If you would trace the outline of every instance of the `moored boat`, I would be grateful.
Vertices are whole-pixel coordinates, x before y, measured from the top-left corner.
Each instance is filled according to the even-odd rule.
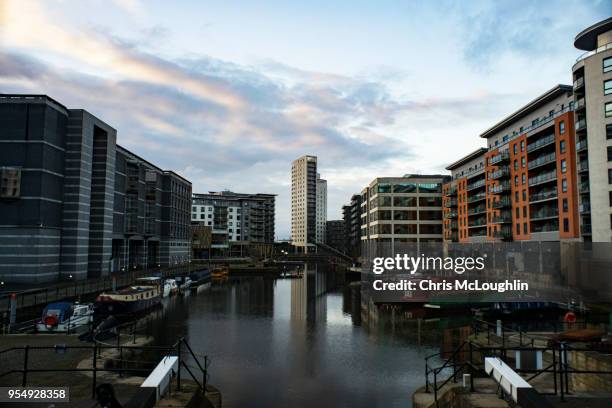
[[[158,285],[152,286],[132,286],[121,290],[110,292],[103,292],[97,297],[94,306],[94,311],[97,316],[122,315],[134,314],[148,310],[159,303],[161,298],[161,291]]]
[[[93,308],[91,304],[82,304],[66,302],[55,302],[47,305],[43,311],[41,320],[37,322],[36,328],[38,332],[48,332],[61,333],[72,332],[87,328],[93,320]]]

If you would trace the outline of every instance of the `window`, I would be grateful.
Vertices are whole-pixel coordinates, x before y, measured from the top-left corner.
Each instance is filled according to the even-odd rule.
[[[559,132],[560,134],[564,134],[565,132],[565,123],[564,121],[560,121],[559,124]]]
[[[21,172],[21,168],[7,167],[1,167],[0,170],[1,177],[0,182],[0,198],[16,198],[20,197]]]
[[[566,143],[563,139],[562,141],[560,141],[559,145],[560,153],[565,153],[566,149]]]
[[[517,154],[517,144],[514,144],[513,147],[513,153],[516,154]]]
[[[612,208],[612,191],[610,191],[609,194],[609,206],[611,206]]]
[[[523,156],[521,159],[521,167],[524,168],[525,168],[526,164],[526,158]]]
[[[561,171],[562,173],[566,173],[567,168],[566,164],[566,160],[564,159],[562,160],[561,161]],[[608,153],[610,153],[609,151]]]
[[[520,235],[520,225],[518,222],[516,225],[516,234],[519,235]]]
[[[523,217],[525,217],[526,219],[527,215],[527,206],[523,206]]]
[[[520,145],[521,152],[524,152],[525,144],[525,143],[526,142],[522,141],[521,140]]]
[[[516,216],[516,218],[519,218],[520,216],[520,208],[518,207],[517,206],[515,210]]]
[[[523,233],[526,234],[528,233],[528,225],[529,224],[525,223],[523,225]]]
[[[514,160],[514,170],[518,170],[518,161],[516,160]],[[516,148],[516,145],[515,146]]]
[[[568,201],[565,197],[562,202],[563,212],[568,212]]]
[[[612,57],[608,57],[608,58],[603,59],[602,63],[603,65],[603,71],[604,73],[612,71]]]
[[[522,175],[522,185],[525,185],[526,183],[526,175],[524,172]]]
[[[567,181],[568,180],[564,179],[562,181],[562,192],[567,192]]]
[[[519,192],[517,191],[515,191],[515,201],[517,201],[518,203],[519,199]]]
[[[537,126],[539,122],[539,118],[535,118],[537,119],[532,120],[532,127],[533,127]]]
[[[196,212],[197,211],[197,207],[193,206],[192,208],[192,212]]]
[[[518,176],[515,176],[514,181],[515,186],[518,186],[519,184],[519,180]]]
[[[563,231],[565,232],[569,232],[569,220],[566,218],[564,218],[563,221]]]
[[[605,104],[605,117],[612,117],[612,102],[609,102]]]
[[[504,143],[507,142],[509,137],[507,136],[509,135],[504,135],[502,139],[503,144]]]
[[[611,184],[612,184],[612,169],[608,169],[608,183]]]
[[[607,124],[606,127],[606,138],[608,139],[612,139],[612,124]]]
[[[204,219],[205,218],[205,214],[200,214],[200,219]]]
[[[526,190],[522,190],[522,197],[523,201],[526,201],[527,197],[526,196]]]
[[[612,79],[610,80],[608,80],[604,81],[604,95],[612,94]]]
[[[612,146],[608,146],[607,149],[607,159],[609,162],[612,161]]]
[[[554,115],[554,110],[550,110],[552,111],[549,111],[549,117],[553,117]]]

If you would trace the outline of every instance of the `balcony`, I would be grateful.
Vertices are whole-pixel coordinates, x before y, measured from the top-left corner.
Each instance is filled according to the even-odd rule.
[[[468,197],[467,202],[470,203],[472,203],[484,200],[486,199],[486,193],[482,192],[469,196]]]
[[[510,199],[506,197],[505,197],[493,202],[492,206],[494,209],[498,209],[502,208],[509,207],[513,204],[512,203]]]
[[[486,180],[484,179],[482,179],[467,185],[467,189],[468,191],[483,187],[484,185],[485,187]]]
[[[448,225],[450,229],[456,229],[458,228],[458,224],[457,220],[451,220],[449,224]]]
[[[578,162],[577,167],[577,171],[580,172],[585,172],[589,170],[588,162],[587,160],[583,160],[583,161]]]
[[[509,182],[506,181],[493,186],[490,186],[489,191],[491,194],[495,194],[508,193],[511,191],[511,187]]]
[[[555,171],[552,171],[547,173],[541,174],[537,176],[529,178],[528,184],[530,187],[533,186],[553,181],[555,181],[557,177]]]
[[[575,92],[583,88],[584,86],[584,77],[580,77],[574,81],[573,86]]]
[[[532,203],[540,202],[557,199],[558,196],[556,188],[555,190],[542,191],[538,193],[534,194],[530,194],[529,198],[529,202]]]
[[[512,217],[510,213],[508,212],[504,212],[500,215],[492,217],[492,223],[494,224],[507,223],[512,223]]]
[[[456,232],[452,232],[449,237],[449,240],[456,242],[458,241],[458,233]]]
[[[582,140],[576,143],[576,151],[578,152],[582,152],[587,150],[588,145],[586,140]]]
[[[527,145],[527,152],[529,153],[554,143],[555,141],[555,136],[556,135],[552,134],[540,139],[533,143]]]
[[[547,222],[537,225],[532,225],[531,228],[531,232],[533,233],[550,232],[559,231],[559,225],[557,221],[556,220],[552,222]]]
[[[590,191],[589,183],[587,182],[583,182],[579,184],[579,193],[582,194],[588,194]]]
[[[508,166],[504,166],[499,169],[495,171],[490,174],[490,179],[495,179],[506,178],[510,176],[510,171]]]
[[[445,208],[457,207],[457,199],[453,198],[454,199],[449,199],[445,200],[445,205],[444,203]]]
[[[458,214],[457,211],[450,211],[445,214],[445,218],[450,219],[457,218]]]
[[[509,240],[512,239],[513,235],[512,234],[512,230],[509,228],[502,228],[499,230],[497,230],[493,232],[493,237],[498,238],[505,240]]]
[[[590,201],[584,201],[583,203],[579,205],[579,210],[580,214],[589,214],[591,211],[590,205]]]
[[[556,156],[554,152],[552,153],[547,154],[537,157],[536,159],[528,161],[528,168],[529,170],[546,165],[546,164],[555,163],[556,159]]]
[[[469,214],[467,215],[473,215],[482,214],[486,213],[486,206],[482,205],[483,206],[480,206],[468,209],[467,213]]]
[[[535,211],[531,211],[530,213],[530,217],[531,221],[538,221],[550,219],[559,217],[558,216],[558,209],[556,208],[543,208],[543,209]]]
[[[584,110],[586,106],[584,97],[580,98],[575,101],[575,110],[578,111]]]
[[[504,151],[504,152],[490,158],[490,164],[493,165],[497,163],[506,162],[504,161],[509,161],[510,156],[508,151]]]
[[[575,123],[575,129],[577,133],[586,129],[586,119],[582,118],[584,119],[577,120]]]
[[[468,228],[478,228],[485,227],[486,225],[486,220],[485,218],[481,218],[471,222],[468,222]]]
[[[591,235],[592,233],[592,231],[591,224],[584,224],[580,226],[581,232],[581,234],[584,235]]]
[[[452,186],[446,191],[445,195],[448,196],[456,196],[457,192],[457,188],[456,186]]]

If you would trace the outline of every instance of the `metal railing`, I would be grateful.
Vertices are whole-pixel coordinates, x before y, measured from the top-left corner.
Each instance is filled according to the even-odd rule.
[[[556,161],[556,154],[553,152],[540,156],[537,158],[528,162],[528,169],[533,169],[546,164],[553,163]]]
[[[92,376],[92,397],[96,396],[97,378],[99,372],[109,372],[121,375],[126,372],[145,374],[150,373],[159,361],[138,361],[130,360],[129,363],[139,363],[140,365],[155,364],[149,368],[135,367],[125,368],[123,356],[126,351],[148,352],[156,352],[160,354],[170,353],[178,357],[179,368],[176,373],[176,390],[181,391],[182,369],[186,371],[197,385],[201,392],[205,392],[208,379],[208,368],[210,361],[207,355],[201,356],[204,360],[203,366],[199,361],[198,356],[182,336],[172,346],[103,345],[95,341],[93,345],[76,345],[32,346],[28,345],[8,348],[0,351],[0,355],[4,357],[11,353],[23,353],[23,361],[19,368],[10,368],[0,372],[0,378],[6,377],[13,374],[21,375],[21,387],[28,387],[28,374],[40,373],[90,372]],[[34,368],[30,366],[31,351],[40,350],[54,352],[66,352],[72,350],[91,350],[91,368],[76,367],[72,368],[49,367],[41,368]],[[118,350],[121,358],[109,357],[105,358],[101,355],[104,350]],[[114,360],[114,364],[100,364],[100,360]],[[186,357],[191,359],[195,362],[195,366],[188,365]],[[113,367],[118,361],[120,362],[119,367]],[[194,372],[200,375],[195,376]]]
[[[578,62],[591,56],[609,49],[612,49],[612,42],[603,45],[594,50],[588,51],[580,55],[576,60],[576,62]],[[580,79],[584,79],[583,77]]]
[[[545,182],[549,181],[556,180],[557,176],[556,171],[552,171],[547,173],[541,174],[537,176],[529,178],[528,185],[531,186],[539,184]]]
[[[527,152],[529,153],[543,147],[552,144],[555,140],[555,136],[556,135],[552,134],[540,139],[533,143],[527,145]]]

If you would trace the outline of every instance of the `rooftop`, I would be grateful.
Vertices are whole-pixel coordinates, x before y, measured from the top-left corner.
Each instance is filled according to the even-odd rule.
[[[612,17],[601,21],[585,29],[576,35],[574,42],[574,46],[579,49],[586,51],[590,51],[595,50],[598,46],[598,36],[601,34],[612,30]]]
[[[476,150],[470,153],[462,158],[451,164],[446,167],[446,170],[453,170],[466,163],[474,159],[483,155],[487,152],[487,149],[483,147]]]
[[[542,94],[518,110],[508,116],[481,134],[480,137],[487,138],[494,136],[498,132],[511,124],[536,110],[552,100],[565,93],[569,92],[573,92],[572,86],[559,84]]]

